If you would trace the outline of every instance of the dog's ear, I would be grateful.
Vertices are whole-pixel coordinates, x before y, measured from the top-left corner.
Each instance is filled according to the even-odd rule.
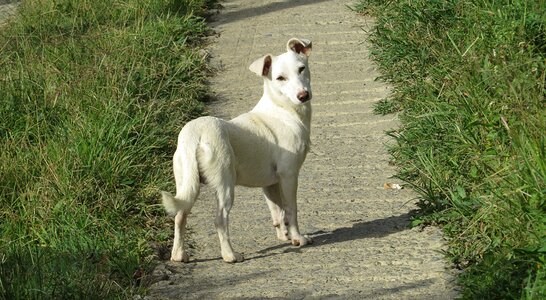
[[[309,56],[311,52],[312,48],[312,42],[306,39],[303,39],[293,38],[288,41],[287,46],[287,51],[293,51],[299,54],[303,54],[307,56]]]
[[[258,59],[251,64],[249,68],[252,72],[256,73],[258,76],[262,76],[266,77],[269,76],[271,69],[272,62],[272,58],[271,55],[267,55],[263,57],[259,59]]]

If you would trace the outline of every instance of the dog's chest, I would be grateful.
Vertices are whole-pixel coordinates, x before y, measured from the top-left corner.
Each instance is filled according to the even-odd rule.
[[[285,124],[281,130],[277,132],[277,141],[280,148],[285,150],[298,156],[306,154],[309,148],[310,140],[310,135],[309,131],[305,127],[298,124],[295,125]]]

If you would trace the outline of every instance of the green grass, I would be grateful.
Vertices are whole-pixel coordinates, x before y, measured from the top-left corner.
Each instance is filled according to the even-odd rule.
[[[546,114],[545,87],[546,65],[546,2],[530,0],[514,1],[472,0],[405,0],[391,1],[363,0],[356,8],[359,12],[375,15],[377,24],[371,35],[374,50],[372,55],[383,70],[384,78],[395,86],[392,97],[377,106],[378,113],[400,110],[401,128],[391,133],[398,143],[391,151],[399,167],[399,177],[411,184],[420,195],[419,206],[423,214],[414,224],[441,224],[450,240],[448,256],[456,266],[463,270],[459,277],[464,299],[502,299],[509,298],[546,299]]]
[[[196,0],[67,0],[45,1],[23,1],[15,19],[0,31],[0,299],[22,299],[125,298],[141,291],[139,270],[149,271],[154,254],[151,243],[164,244],[170,233],[166,226],[169,222],[158,203],[158,191],[172,184],[170,160],[177,132],[186,121],[204,113],[206,65],[198,50],[208,30],[201,15],[212,1]]]

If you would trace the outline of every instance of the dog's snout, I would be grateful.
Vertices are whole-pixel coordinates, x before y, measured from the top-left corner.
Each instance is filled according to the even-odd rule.
[[[297,95],[298,100],[302,102],[305,102],[309,100],[310,99],[310,95],[309,95],[308,91],[302,90],[304,91],[300,91]]]

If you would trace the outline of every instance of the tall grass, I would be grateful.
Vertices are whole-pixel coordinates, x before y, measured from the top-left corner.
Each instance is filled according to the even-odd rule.
[[[441,223],[450,240],[449,257],[463,271],[460,276],[464,298],[492,299],[511,298],[546,299],[546,149],[545,77],[546,73],[546,2],[529,0],[516,1],[470,0],[408,0],[388,1],[364,0],[356,7],[359,12],[375,15],[378,24],[370,36],[374,47],[373,55],[383,70],[385,80],[392,82],[395,88],[391,99],[380,104],[377,109],[384,112],[400,110],[401,129],[390,133],[397,139],[397,145],[391,151],[399,167],[399,177],[408,182],[420,195],[419,206],[424,214],[415,223]]]
[[[204,60],[198,53],[198,47],[207,32],[207,27],[200,15],[211,1],[195,0],[52,0],[23,1],[14,20],[0,31],[0,299],[57,298],[91,298],[96,299],[126,297],[137,291],[142,270],[147,268],[153,255],[149,241],[163,242],[167,233],[161,230],[166,220],[157,204],[157,191],[171,181],[170,158],[173,148],[173,137],[184,122],[203,113],[204,107],[206,66]]]

